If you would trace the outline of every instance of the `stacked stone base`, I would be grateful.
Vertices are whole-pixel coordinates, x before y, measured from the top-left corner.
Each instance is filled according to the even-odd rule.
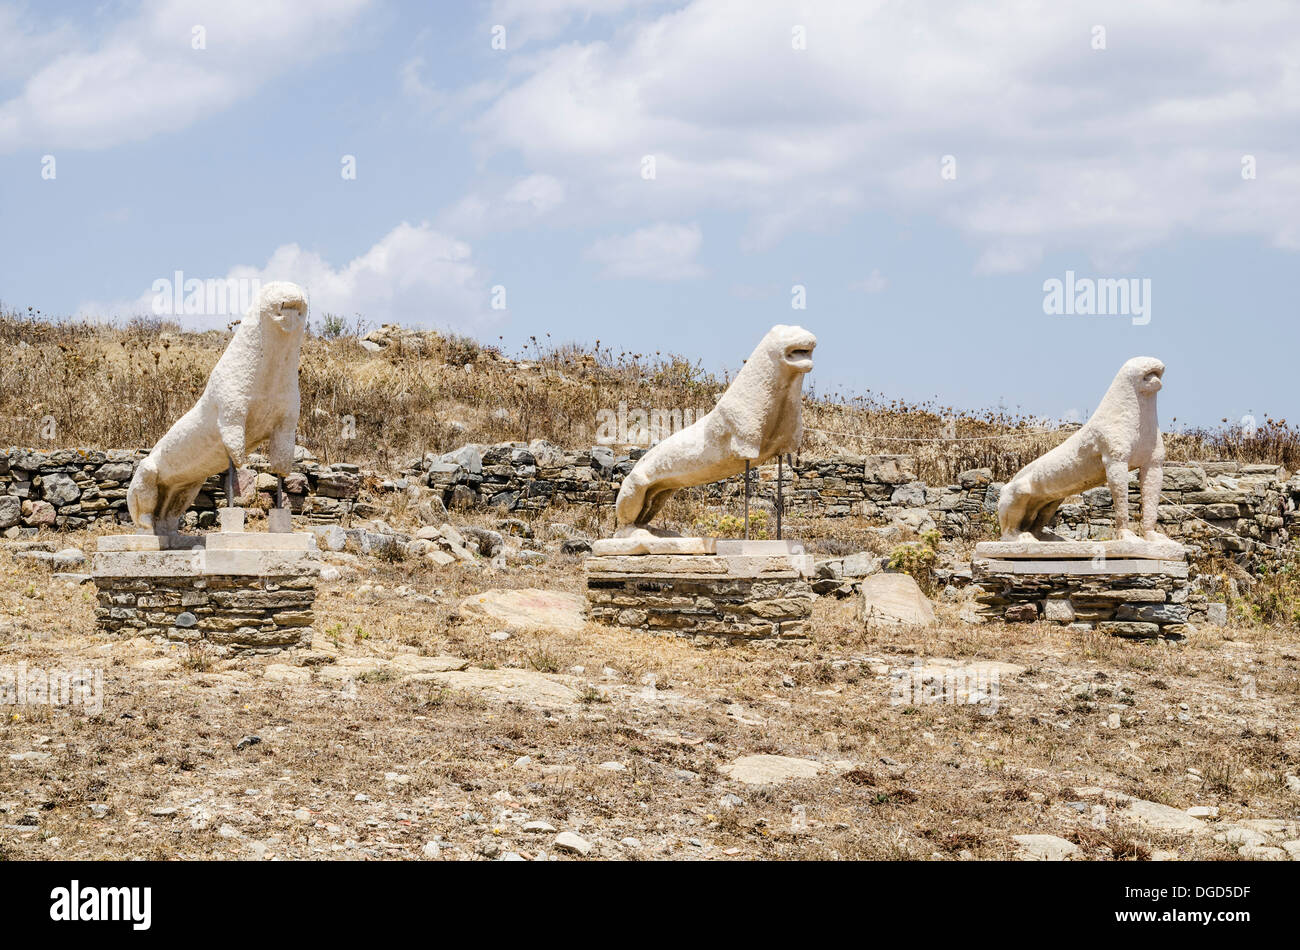
[[[104,632],[126,636],[158,636],[185,643],[205,642],[232,652],[272,652],[295,647],[310,647],[316,584],[314,576],[301,574],[276,576],[211,575],[207,576],[94,577],[98,591],[97,626]]]
[[[587,559],[587,596],[595,621],[657,634],[685,637],[702,644],[763,643],[767,644],[807,642],[812,606],[816,597],[810,585],[811,559],[806,556],[647,555],[620,557],[594,557]]]
[[[103,632],[120,636],[157,636],[184,643],[207,643],[221,653],[239,652],[270,653],[311,644],[318,568],[313,537],[290,533],[250,533],[234,530],[205,536],[162,539],[149,535],[103,536],[93,560],[92,579],[98,591],[97,626]],[[222,509],[232,526],[243,526],[241,509]]]
[[[974,622],[1054,622],[1082,630],[1089,630],[1136,638],[1181,638],[1194,629],[1187,561],[1152,559],[1070,559],[1021,561],[977,558],[971,563],[976,606]]]

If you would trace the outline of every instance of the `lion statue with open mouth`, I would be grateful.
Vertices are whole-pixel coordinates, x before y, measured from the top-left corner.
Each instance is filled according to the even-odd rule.
[[[817,337],[798,326],[777,325],[765,335],[714,408],[695,423],[676,432],[650,449],[624,479],[616,500],[617,538],[644,531],[676,489],[722,480],[744,471],[746,462],[758,465],[796,449],[802,438],[801,388],[804,376],[812,369],[812,356]]]
[[[1136,357],[1124,363],[1090,420],[1064,442],[1020,470],[1001,490],[997,512],[1003,541],[1061,540],[1047,528],[1065,497],[1105,484],[1109,487],[1113,502],[1115,535],[1117,540],[1163,542],[1171,540],[1156,530],[1165,451],[1156,413],[1156,395],[1161,388],[1165,365],[1156,358]],[[1128,482],[1131,469],[1139,468],[1142,538],[1129,529]]]

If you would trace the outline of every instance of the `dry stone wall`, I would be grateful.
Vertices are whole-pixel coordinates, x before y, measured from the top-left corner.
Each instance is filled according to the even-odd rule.
[[[74,531],[102,521],[126,523],[130,521],[126,505],[127,490],[137,464],[146,456],[146,450],[65,450],[47,451],[13,448],[0,453],[0,532],[14,538],[43,528]],[[355,464],[324,465],[303,456],[285,482],[287,498],[294,513],[315,524],[341,523],[360,503],[361,473]],[[267,471],[265,461],[255,456],[247,468],[240,469],[237,503],[247,507],[271,507],[277,479]],[[191,527],[210,527],[216,524],[216,508],[226,502],[223,476],[217,475],[206,481],[187,519]]]
[[[557,505],[613,506],[621,481],[644,451],[617,454],[606,445],[571,451],[539,440],[483,446],[470,444],[454,452],[411,460],[398,475],[386,478],[348,463],[322,464],[302,454],[285,485],[293,512],[311,524],[348,524],[351,519],[381,516],[386,493],[403,492],[437,508],[496,508],[524,514]],[[921,533],[936,529],[946,537],[987,538],[996,531],[996,507],[1001,486],[987,469],[968,470],[951,485],[928,485],[917,477],[915,459],[908,455],[845,455],[828,458],[799,457],[783,469],[781,488],[786,513],[797,516],[856,517]],[[1207,461],[1166,465],[1159,521],[1161,530],[1173,537],[1198,539],[1231,554],[1260,545],[1279,547],[1288,544],[1300,520],[1300,478],[1277,466]],[[104,519],[126,523],[126,488],[145,450],[35,450],[14,448],[0,454],[0,533],[17,538],[41,528],[80,529]],[[1088,491],[1062,505],[1055,530],[1071,539],[1109,538],[1114,517],[1108,488]],[[238,504],[269,508],[276,481],[257,456],[240,474]],[[226,502],[222,476],[209,478],[188,517],[189,527],[213,526],[217,507]],[[706,503],[739,506],[745,490],[742,476],[692,490]],[[751,474],[751,492],[759,507],[773,507],[777,497],[777,465],[758,466]],[[1138,508],[1136,473],[1129,483],[1131,511]]]
[[[1002,486],[987,468],[963,471],[953,485],[929,485],[918,478],[912,455],[844,455],[831,458],[797,458],[782,470],[781,492],[786,512],[793,515],[860,518],[921,532],[938,529],[945,537],[986,538],[997,533],[996,507]],[[573,452],[539,441],[468,447],[440,456],[431,455],[409,465],[403,474],[432,488],[449,508],[495,506],[512,511],[538,511],[553,504],[613,506],[621,481],[644,451],[618,455],[604,446]],[[1300,478],[1279,466],[1206,461],[1166,465],[1158,525],[1170,537],[1196,539],[1232,554],[1250,549],[1255,544],[1286,546],[1300,521]],[[1113,508],[1109,490],[1100,486],[1063,504],[1054,530],[1071,539],[1103,539],[1113,535]],[[760,506],[776,504],[778,465],[757,467],[751,474],[751,494]],[[743,476],[696,489],[705,502],[739,504],[744,494]],[[1136,472],[1129,482],[1130,512],[1140,507]]]

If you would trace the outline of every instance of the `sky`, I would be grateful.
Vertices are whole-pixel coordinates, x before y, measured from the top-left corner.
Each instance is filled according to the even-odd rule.
[[[973,410],[992,406],[1051,419],[1086,419],[1125,359],[1149,354],[1168,365],[1159,410],[1165,427],[1296,416],[1295,282],[1300,226],[1300,5],[1283,0],[991,1],[968,5],[936,0],[502,0],[408,3],[391,0],[41,3],[0,0],[0,302],[8,308],[103,320],[163,314],[188,326],[225,326],[223,311],[167,315],[159,282],[295,280],[309,290],[313,317],[453,329],[516,353],[531,337],[685,355],[713,371],[734,371],[772,324],[802,324],[820,339],[808,387],[822,395],[874,394]]]

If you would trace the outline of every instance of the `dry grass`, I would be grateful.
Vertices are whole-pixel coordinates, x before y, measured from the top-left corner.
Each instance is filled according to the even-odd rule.
[[[91,590],[52,585],[47,575],[0,554],[0,665],[103,668],[107,695],[103,714],[9,706],[0,729],[0,826],[0,846],[9,858],[250,857],[419,858],[426,841],[441,841],[443,858],[477,858],[509,849],[529,857],[549,848],[553,836],[524,833],[523,814],[596,841],[599,856],[665,859],[997,859],[1013,854],[1012,834],[1053,833],[1074,841],[1093,859],[1226,858],[1236,855],[1211,837],[1170,838],[1129,823],[1113,808],[1104,828],[1070,804],[1090,785],[1176,806],[1218,805],[1221,821],[1295,816],[1296,800],[1282,779],[1300,764],[1293,724],[1300,710],[1300,650],[1293,627],[1257,625],[1198,635],[1182,646],[1139,643],[1043,625],[968,627],[954,622],[957,605],[940,604],[941,626],[929,631],[864,630],[852,601],[819,600],[811,644],[780,649],[699,649],[686,642],[589,624],[581,632],[516,632],[504,642],[487,636],[495,627],[460,616],[459,598],[490,586],[580,590],[580,562],[551,553],[545,566],[494,573],[362,559],[344,566],[353,573],[321,590],[316,646],[344,657],[386,657],[405,652],[466,657],[476,668],[533,670],[587,684],[578,703],[543,708],[381,673],[359,677],[352,694],[319,679],[295,685],[264,678],[266,667],[292,657],[215,659],[168,646],[105,639],[93,630]],[[889,671],[938,658],[1018,663],[1023,672],[1001,676],[996,714],[963,705],[895,703]],[[815,759],[827,768],[821,776],[765,788],[728,781],[720,768],[738,756],[765,753]],[[48,760],[14,763],[8,756],[43,749]],[[262,741],[236,749],[251,734]]]
[[[678,355],[636,353],[535,339],[513,360],[504,360],[499,350],[462,336],[428,333],[398,341],[378,354],[365,351],[358,340],[364,325],[347,330],[327,314],[305,341],[300,375],[302,396],[301,441],[324,460],[348,460],[388,470],[428,451],[448,451],[466,443],[546,438],[566,447],[589,445],[596,439],[597,412],[620,406],[707,411],[728,382]],[[0,344],[12,358],[0,362],[0,443],[43,447],[144,447],[152,444],[195,399],[230,336],[225,332],[190,333],[162,321],[139,321],[120,327],[50,320],[39,314],[0,313]],[[929,402],[914,404],[870,394],[854,398],[819,396],[811,385],[805,397],[806,454],[906,452],[918,456],[918,475],[932,484],[949,483],[965,468],[988,467],[1002,479],[1065,438],[1071,427],[996,410],[966,411]],[[1223,458],[1300,467],[1300,433],[1282,420],[1267,420],[1250,436],[1225,422],[1224,428],[1167,435],[1168,454],[1175,459]],[[56,423],[55,437],[46,439],[45,417]]]

